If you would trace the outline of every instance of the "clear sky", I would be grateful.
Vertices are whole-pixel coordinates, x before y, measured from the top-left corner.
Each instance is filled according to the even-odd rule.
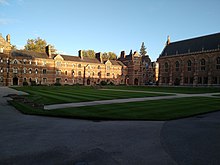
[[[92,49],[98,52],[105,52],[112,51],[119,55],[121,50],[125,50],[128,55],[131,49],[139,51],[142,42],[145,42],[149,56],[153,61],[156,60],[163,49],[168,35],[171,37],[171,42],[209,34],[220,32],[220,0],[0,0],[0,32],[4,38],[7,34],[11,34],[11,43],[21,49],[26,43],[28,39],[33,39],[39,37],[46,40],[50,44],[54,45],[56,49],[62,53],[72,55],[77,55],[78,50],[83,49]]]

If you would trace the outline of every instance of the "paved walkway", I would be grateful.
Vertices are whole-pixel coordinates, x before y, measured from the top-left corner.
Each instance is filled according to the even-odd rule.
[[[107,90],[126,92],[133,92],[150,93],[167,94],[174,94],[170,96],[163,96],[151,97],[135,98],[121,99],[103,100],[86,102],[72,103],[57,104],[49,105],[45,105],[44,108],[45,110],[49,110],[66,108],[77,107],[88,106],[101,105],[119,103],[137,102],[146,101],[156,100],[167,99],[171,99],[187,97],[216,97],[212,95],[219,94],[220,94],[220,93],[214,93],[196,94],[183,94],[173,93],[157,92],[139,91],[122,90],[108,89],[104,89]]]
[[[7,98],[2,96],[15,93],[23,94],[12,89],[0,87],[0,164],[9,165],[9,164],[20,165],[28,164],[37,165],[67,165],[65,164],[78,165],[133,165],[135,164],[142,165],[150,164],[155,165],[188,165],[192,164],[207,165],[220,165],[220,112],[211,113],[194,117],[184,119],[165,122],[161,121],[115,121],[95,122],[91,121],[70,119],[47,117],[24,115],[11,106],[7,102]]]

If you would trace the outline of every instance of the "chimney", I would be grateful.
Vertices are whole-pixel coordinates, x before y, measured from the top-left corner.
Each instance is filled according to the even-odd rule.
[[[47,45],[45,49],[46,49],[46,53],[50,59],[51,57],[52,59],[51,46],[51,45]]]
[[[6,43],[7,41],[10,45],[10,35],[9,33],[6,37]]]
[[[125,51],[121,51],[121,55],[120,56],[121,58],[125,58]]]
[[[79,50],[78,52],[78,56],[83,60],[83,57],[82,50]]]
[[[102,63],[103,63],[102,54],[100,51],[99,53],[97,53],[95,54],[96,58],[97,59]]]

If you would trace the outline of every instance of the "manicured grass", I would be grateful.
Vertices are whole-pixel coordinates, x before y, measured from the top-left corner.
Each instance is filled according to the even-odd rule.
[[[220,98],[196,97],[189,98],[181,98],[169,100],[160,100],[140,102],[135,102],[118,104],[102,105],[90,106],[74,108],[58,109],[49,111],[38,109],[33,109],[33,108],[18,102],[12,101],[11,104],[15,106],[19,110],[26,114],[42,115],[51,116],[63,117],[74,118],[91,119],[96,120],[106,120],[104,119],[111,120],[168,120],[182,118],[214,111],[220,110]]]
[[[100,100],[119,99],[125,98],[146,97],[150,97],[166,95],[166,94],[145,93],[123,91],[125,92],[119,91],[111,91],[101,90],[90,87],[78,86],[79,87],[73,86],[57,86],[59,87],[54,86],[48,87],[41,86],[38,86],[34,87],[16,87],[15,89],[23,91],[28,93],[30,94],[24,97],[26,97],[30,100],[37,103],[42,104],[46,104],[44,105],[51,104],[65,103],[74,102],[80,102],[91,101]]]
[[[114,89],[131,90],[151,91],[158,92],[176,93],[191,94],[207,93],[220,92],[220,87],[168,87],[150,86],[112,86],[108,86],[104,88]]]

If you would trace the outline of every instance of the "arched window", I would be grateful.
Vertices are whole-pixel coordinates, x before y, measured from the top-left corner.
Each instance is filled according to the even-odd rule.
[[[191,60],[188,60],[187,63],[187,70],[190,71],[191,71],[191,68],[192,64]]]
[[[98,69],[101,69],[100,65],[98,65]]]
[[[179,64],[180,66],[179,61],[176,61],[175,66],[176,64],[176,71],[179,71]]]
[[[203,70],[204,72],[206,63],[205,59],[202,59],[200,62],[202,72]]]
[[[101,77],[101,72],[98,72],[98,76]]]
[[[35,73],[38,74],[38,69],[35,69]]]
[[[165,65],[165,72],[168,72],[168,68],[169,66],[167,62],[166,61],[164,67]]]
[[[81,68],[81,64],[78,64],[78,68]]]
[[[219,71],[220,67],[220,57],[217,57],[216,62],[216,69],[218,69]]]
[[[32,73],[32,69],[30,67],[29,72],[30,75]]]
[[[26,74],[27,73],[27,69],[25,68],[23,68],[23,73]]]
[[[82,74],[81,75],[81,71],[80,72],[79,70],[78,75],[80,78]]]

